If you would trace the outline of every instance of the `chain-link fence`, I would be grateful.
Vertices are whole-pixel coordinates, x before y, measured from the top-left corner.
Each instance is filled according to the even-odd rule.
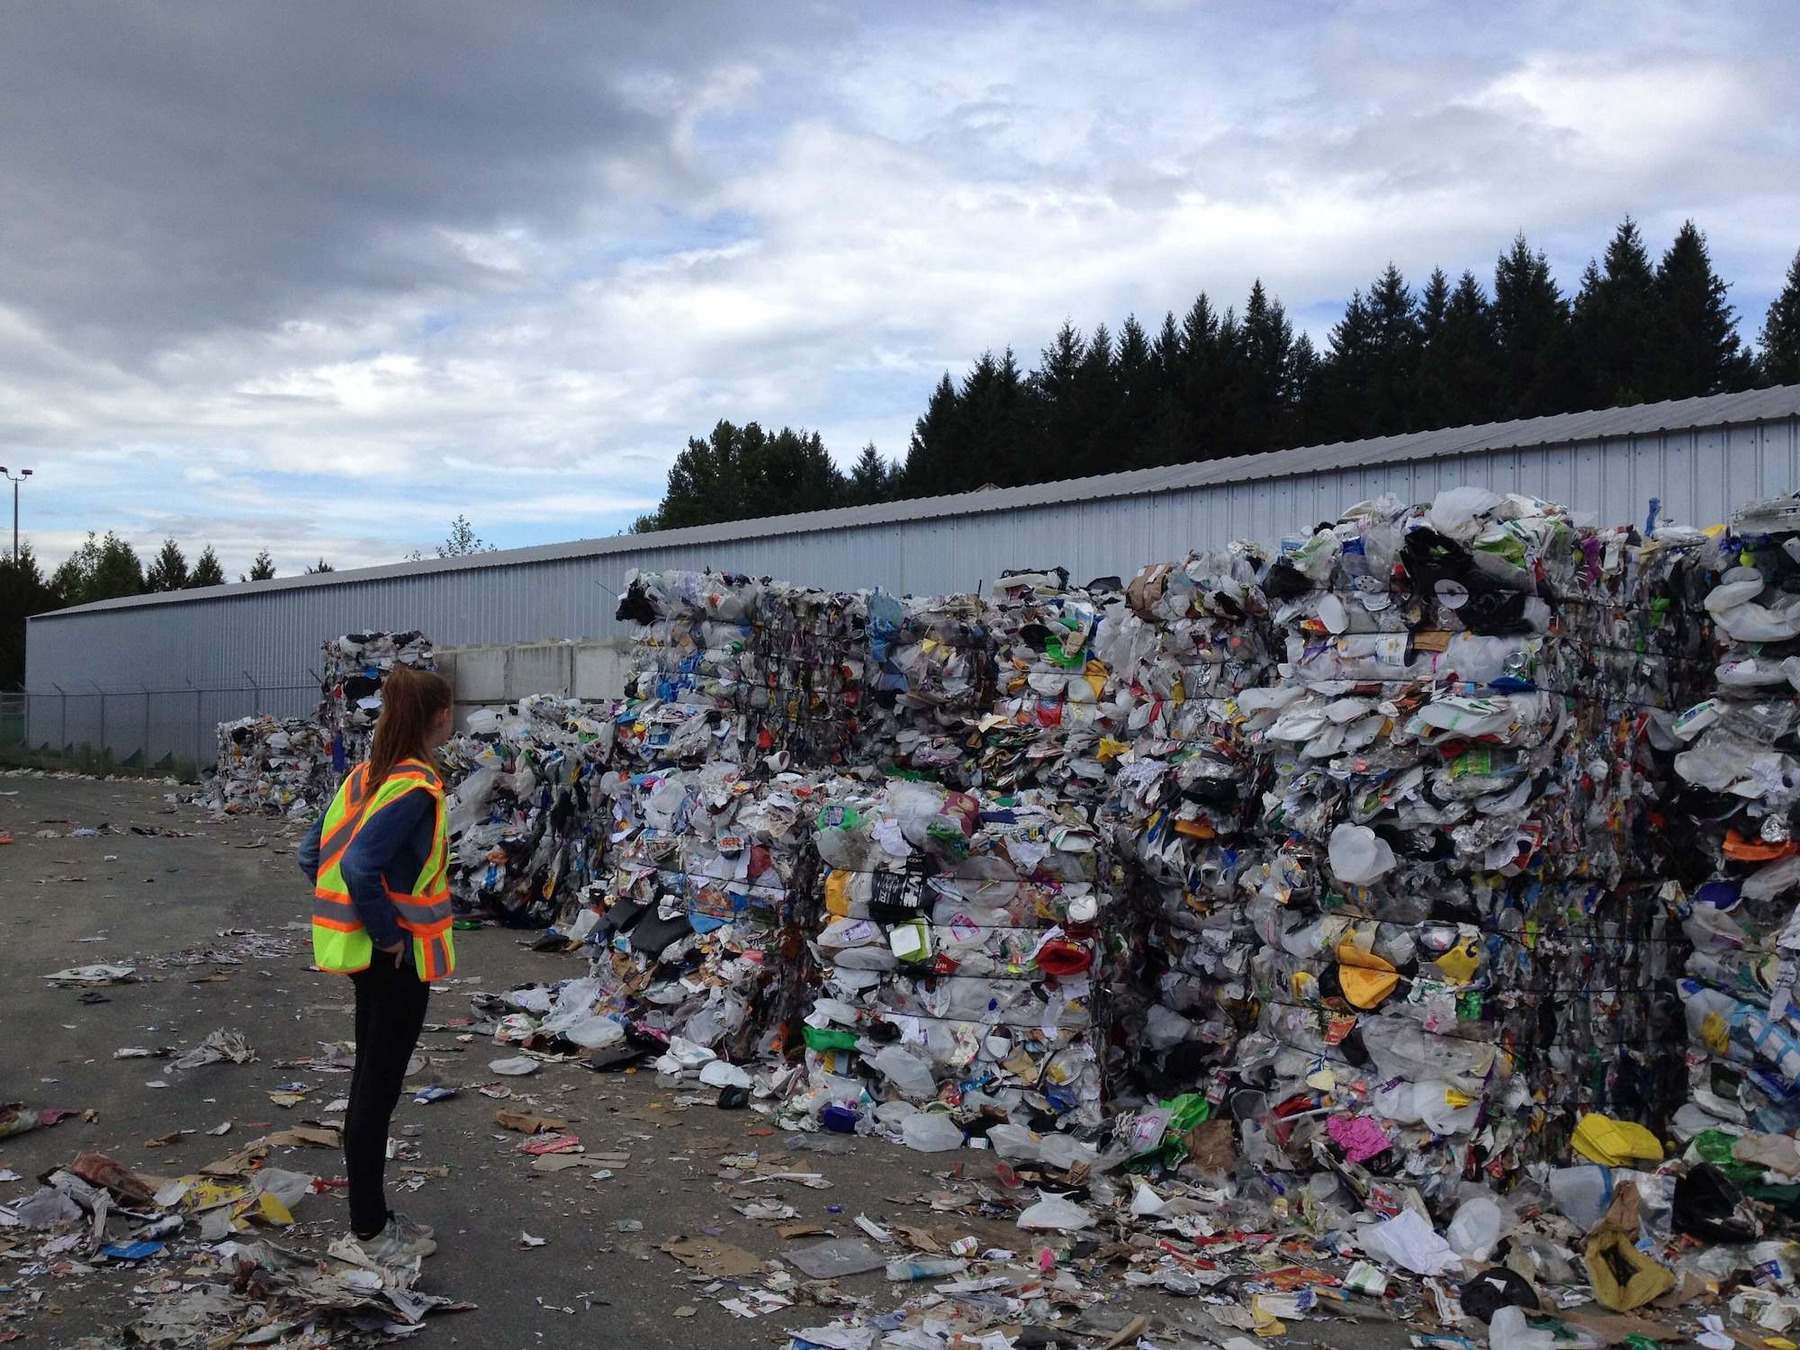
[[[261,684],[246,674],[243,684],[221,686],[169,688],[129,687],[33,690],[0,694],[0,767],[36,767],[88,773],[133,773],[193,780],[216,760],[218,723],[264,712],[279,717],[310,717],[320,699],[318,683]]]

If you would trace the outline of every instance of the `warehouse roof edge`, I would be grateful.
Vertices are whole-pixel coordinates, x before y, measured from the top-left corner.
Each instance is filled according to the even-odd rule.
[[[110,599],[35,616],[32,623],[108,610],[247,598],[282,589],[326,587],[366,581],[765,537],[947,518],[1284,477],[1357,466],[1440,459],[1468,453],[1651,434],[1687,428],[1739,425],[1800,417],[1800,384],[1737,393],[1458,427],[1223,458],[1010,488],[995,488],[867,506],[752,519],[643,534],[630,534],[182,591]]]

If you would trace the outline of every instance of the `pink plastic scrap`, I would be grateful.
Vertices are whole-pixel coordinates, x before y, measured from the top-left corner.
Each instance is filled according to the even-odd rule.
[[[1333,1116],[1326,1122],[1330,1138],[1342,1149],[1347,1162],[1362,1163],[1390,1148],[1393,1142],[1372,1117],[1365,1116],[1349,1117]]]

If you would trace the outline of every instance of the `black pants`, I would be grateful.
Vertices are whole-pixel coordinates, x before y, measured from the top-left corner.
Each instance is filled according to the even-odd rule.
[[[388,1211],[384,1187],[386,1147],[391,1117],[423,1025],[430,985],[419,979],[411,962],[410,943],[398,968],[392,956],[375,950],[370,968],[351,975],[355,988],[355,1030],[356,1056],[343,1131],[352,1232],[362,1238],[377,1235],[386,1222]]]

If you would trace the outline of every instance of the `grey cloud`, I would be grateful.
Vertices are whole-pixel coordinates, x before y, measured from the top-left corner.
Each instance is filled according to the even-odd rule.
[[[438,232],[520,225],[556,232],[590,220],[603,178],[622,174],[675,195],[695,187],[670,146],[672,111],[649,108],[629,87],[646,69],[667,71],[679,84],[721,51],[730,51],[745,19],[677,6],[334,0],[309,3],[131,3],[12,5],[0,10],[0,175],[11,199],[0,215],[0,303],[21,308],[55,331],[128,354],[141,344],[224,326],[255,326],[313,308],[331,294],[451,293],[493,286],[495,270],[465,257]]]

